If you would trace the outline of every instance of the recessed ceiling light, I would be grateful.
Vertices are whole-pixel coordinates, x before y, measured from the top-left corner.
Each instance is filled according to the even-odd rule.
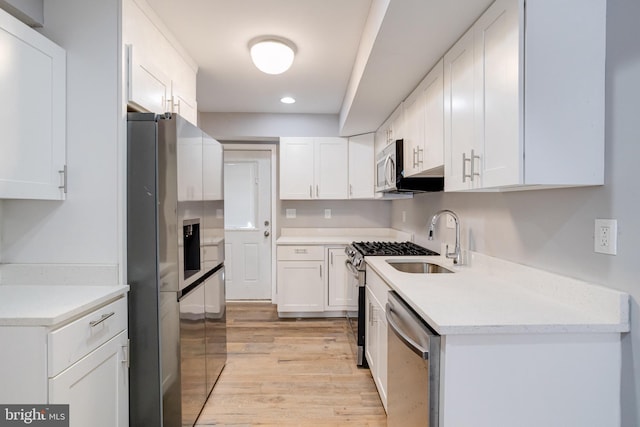
[[[293,62],[295,54],[295,45],[291,42],[282,38],[270,36],[264,36],[251,40],[249,44],[251,57],[253,62],[258,69],[268,74],[280,74],[288,70],[291,66]]]
[[[279,100],[283,103],[288,104],[292,104],[296,102],[296,100],[294,98],[290,97],[286,96],[288,97],[284,97]]]

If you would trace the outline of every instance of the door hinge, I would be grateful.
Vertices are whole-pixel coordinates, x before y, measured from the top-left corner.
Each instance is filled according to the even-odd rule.
[[[62,185],[59,185],[58,188],[63,190],[64,194],[67,194],[67,166],[66,163],[63,167],[63,169],[58,171],[58,173],[62,175]]]

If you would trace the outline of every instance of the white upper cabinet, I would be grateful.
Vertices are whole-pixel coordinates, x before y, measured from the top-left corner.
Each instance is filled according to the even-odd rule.
[[[377,131],[383,139],[384,144],[382,148],[398,139],[402,139],[404,137],[405,129],[405,118],[404,105],[401,103],[386,120]],[[382,149],[376,144],[378,151]]]
[[[374,146],[374,133],[369,133],[348,138],[348,154],[349,196],[350,199],[373,199],[375,196],[375,169]]]
[[[606,8],[605,2],[583,2],[576,0],[561,2],[527,2],[525,11],[524,0],[497,0],[445,56],[445,190],[514,190],[532,188],[546,188],[604,184],[604,95]]]
[[[441,59],[436,65],[403,104],[404,104],[404,168],[405,176],[444,176],[444,106],[443,95],[444,91],[443,80],[443,62]]]
[[[66,187],[66,54],[64,50],[39,33],[0,9],[0,51],[2,55],[0,90],[4,98],[0,108],[0,127],[2,134],[0,141],[0,198],[13,199],[31,199],[64,200]]]
[[[170,112],[179,114],[193,124],[197,124],[196,82],[197,66],[175,47],[177,42],[144,0],[123,0],[123,41],[125,45],[127,68],[127,101],[129,105],[139,110],[158,113]]]
[[[346,139],[335,137],[320,138],[300,137],[281,137],[280,142],[280,199],[348,199],[348,144]]]

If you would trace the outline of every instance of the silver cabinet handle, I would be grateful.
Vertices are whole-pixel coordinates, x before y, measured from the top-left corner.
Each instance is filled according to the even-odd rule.
[[[332,251],[330,254],[330,264],[333,265],[333,255],[334,255]]]
[[[475,154],[473,148],[471,151],[471,159],[470,157],[471,169],[470,167],[471,173],[470,175],[472,183],[474,180],[474,176],[478,176],[479,178],[480,174],[477,172],[475,172],[475,168],[474,167],[475,163],[474,160],[480,160],[480,156]]]
[[[349,188],[350,188],[349,193],[351,195],[353,195],[353,185],[351,184],[350,183]]]
[[[89,322],[90,326],[90,327],[94,327],[102,323],[111,317],[115,315],[115,312],[110,312],[112,313],[104,314],[103,314],[99,320]]]
[[[471,160],[471,158],[467,158],[466,155],[467,154],[463,152],[462,155],[462,182],[464,183],[466,182],[466,178],[471,178],[472,180],[472,175],[467,175],[466,172],[466,162],[468,162],[472,163]]]
[[[320,186],[316,185],[316,197],[319,197],[319,187]]]
[[[127,343],[124,345],[122,347],[124,355],[125,355],[123,360],[121,362],[127,367],[125,368],[130,368],[130,339],[127,339]]]
[[[320,278],[321,277],[322,279],[322,265],[319,265]]]
[[[419,147],[417,147],[417,160],[418,166],[419,166],[424,163],[424,149]],[[422,153],[422,157],[421,158],[420,153]]]
[[[313,196],[312,189],[312,185],[309,185],[309,197],[312,198]]]
[[[412,161],[413,167],[414,168],[416,168],[418,163],[417,162],[417,151],[415,146],[412,151],[412,157],[413,163]]]

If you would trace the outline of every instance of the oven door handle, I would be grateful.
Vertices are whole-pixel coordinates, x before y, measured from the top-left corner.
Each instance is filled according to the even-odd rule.
[[[404,333],[400,327],[396,322],[393,316],[394,312],[391,306],[387,302],[386,309],[386,317],[388,324],[392,330],[396,335],[402,341],[415,353],[421,357],[425,360],[429,360],[429,350],[422,347],[412,339]]]
[[[353,265],[351,261],[347,259],[346,261],[345,259],[345,264],[346,268],[350,271],[353,276],[357,278],[359,277],[359,273],[355,267]]]

